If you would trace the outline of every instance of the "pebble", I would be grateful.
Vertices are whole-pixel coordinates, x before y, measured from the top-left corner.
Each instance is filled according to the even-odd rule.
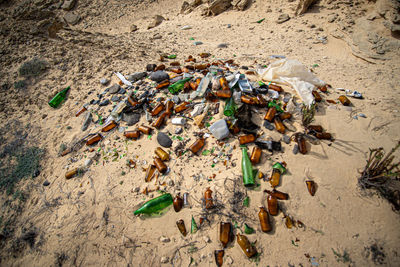
[[[204,43],[200,41],[195,41],[193,44],[197,46],[197,45],[201,45]]]
[[[210,243],[211,241],[211,240],[208,236],[204,236],[203,239],[206,243]]]
[[[291,17],[287,14],[281,14],[278,18],[276,22],[276,23],[280,24],[289,20],[290,18]]]
[[[150,72],[154,71],[155,67],[156,69],[156,64],[148,64],[147,63],[146,70]]]
[[[193,28],[189,25],[186,25],[182,27],[181,30],[188,30]]]
[[[161,81],[169,79],[169,75],[166,72],[162,71],[156,71],[151,74],[150,79],[156,82],[161,82]]]
[[[172,143],[172,141],[168,135],[162,132],[159,132],[157,135],[157,140],[160,145],[166,148],[167,148],[171,147]]]
[[[134,73],[128,76],[127,79],[132,82],[134,82],[138,80],[140,80],[146,77],[147,76],[147,72],[137,72],[135,73]]]
[[[126,92],[126,90],[125,89],[121,87],[119,91],[118,90],[118,94],[125,94]]]
[[[120,126],[119,128],[118,126],[118,130],[121,134],[122,133],[125,131],[125,127]],[[118,136],[117,135],[117,137],[118,137]]]
[[[111,81],[106,78],[102,78],[101,80],[100,78],[100,82],[102,85],[106,85]]]
[[[230,256],[226,256],[225,259],[226,264],[231,265],[232,265],[234,261],[233,260]]]
[[[120,101],[120,97],[116,95],[114,95],[113,97],[112,95],[111,101],[114,102],[119,102]]]
[[[170,242],[170,239],[168,237],[162,236],[161,235],[160,240],[161,242],[166,243]]]
[[[172,179],[168,179],[167,181],[167,185],[172,187],[173,185],[174,187],[174,181]]]
[[[134,192],[138,193],[140,191],[140,187],[136,187],[134,190]]]
[[[161,261],[159,262],[164,263],[168,263],[169,262],[169,258],[167,257],[161,257]]]
[[[43,182],[43,186],[47,186],[50,185],[50,182],[46,180]]]
[[[287,135],[283,135],[282,137],[282,141],[287,144],[291,143],[289,142],[291,141],[289,136]]]
[[[263,125],[264,127],[271,131],[275,129],[274,125],[268,121],[266,120]]]
[[[87,129],[92,121],[92,114],[89,112],[87,112],[87,113],[84,120],[81,130],[84,131]]]
[[[179,127],[175,129],[175,134],[181,134],[183,131],[182,127]]]
[[[128,126],[131,126],[135,124],[139,121],[141,117],[140,113],[123,113],[122,118],[123,121],[127,122]]]
[[[295,154],[296,155],[299,151],[298,144],[295,144],[293,148],[293,154]]]
[[[217,48],[227,48],[228,46],[228,44],[226,43],[222,43],[218,45]]]
[[[92,161],[92,159],[86,159],[84,163],[84,166],[87,167],[91,165]]]
[[[108,99],[105,100],[99,103],[99,106],[105,106],[109,104],[110,102],[110,100]]]
[[[359,113],[358,116],[363,118],[367,118],[367,116],[365,114],[361,113]]]
[[[176,105],[180,103],[180,98],[176,95],[175,94],[172,98],[172,100]]]
[[[120,90],[120,86],[117,84],[116,84],[112,85],[112,86],[108,88],[108,92],[111,94],[115,94],[116,93]]]

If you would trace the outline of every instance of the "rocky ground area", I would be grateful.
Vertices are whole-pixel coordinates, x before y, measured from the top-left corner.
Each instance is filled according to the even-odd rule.
[[[244,212],[256,233],[248,236],[261,254],[250,262],[235,242],[225,250],[224,265],[255,265],[266,266],[399,265],[399,216],[388,202],[376,194],[360,190],[357,181],[366,159],[369,148],[380,147],[390,150],[399,138],[400,122],[399,118],[400,28],[399,2],[387,0],[336,1],[332,0],[311,1],[243,0],[226,1],[113,0],[109,1],[3,0],[0,4],[0,117],[3,123],[0,127],[0,180],[2,213],[0,217],[0,264],[6,266],[100,265],[157,266],[163,265],[184,266],[215,266],[214,250],[221,249],[218,233],[219,222],[231,218],[233,204],[231,200],[247,194],[251,200],[249,206]],[[266,202],[262,190],[271,188],[263,181],[259,190],[246,190],[234,181],[241,181],[241,151],[236,137],[231,136],[222,149],[215,139],[207,143],[205,150],[229,154],[229,163],[214,162],[213,152],[208,155],[177,157],[174,153],[169,164],[172,173],[150,183],[144,183],[145,169],[158,145],[156,135],[126,142],[121,132],[114,131],[93,150],[85,147],[64,157],[60,156],[60,149],[82,138],[96,126],[82,132],[83,116],[75,117],[75,112],[85,104],[96,101],[104,90],[119,82],[115,72],[128,75],[147,71],[147,64],[168,65],[175,60],[183,64],[190,54],[202,63],[232,59],[244,72],[273,62],[275,54],[298,60],[311,69],[313,73],[333,87],[361,91],[365,99],[352,99],[353,107],[349,109],[323,102],[315,115],[315,121],[334,134],[335,141],[313,145],[308,155],[293,155],[294,142],[282,143],[284,152],[265,156],[258,168],[267,175],[272,171],[272,161],[287,161],[289,171],[278,190],[290,193],[290,201],[284,203],[285,213],[304,223],[305,227],[287,229],[281,213],[275,217],[273,234],[261,233],[257,219],[258,207]],[[154,191],[157,187],[172,194],[190,192],[191,208],[185,208],[179,213],[170,210],[162,216],[142,219],[133,215],[133,211],[143,202],[159,194],[155,191],[143,194],[143,190]],[[188,229],[192,215],[197,221],[203,213],[201,198],[208,186],[215,192],[216,202],[224,205],[224,210],[210,217],[210,222],[185,238],[178,232],[175,222],[183,218]],[[174,147],[182,141],[187,145],[193,142],[199,129],[192,123],[176,135],[176,127],[169,123],[162,131],[171,133]],[[56,93],[68,86],[72,87],[68,97],[59,109],[52,109],[47,103]],[[89,168],[84,174],[73,179],[65,180],[65,172],[82,164]],[[114,96],[107,92],[110,102],[96,109],[101,100],[91,105],[104,117],[112,110]],[[139,93],[155,87],[151,81],[130,77]],[[311,177],[319,185],[316,195],[311,198],[303,182]],[[134,129],[130,124],[147,124],[143,113],[138,123],[123,121],[122,126]],[[160,56],[177,55],[177,59],[160,62]],[[276,141],[283,135],[262,129]],[[339,92],[332,90],[326,98],[336,99]],[[126,158],[135,161],[136,168],[127,167]],[[14,185],[10,179],[27,177]],[[210,53],[211,57],[202,59],[199,53]],[[249,80],[258,81],[258,76],[249,75]],[[239,231],[245,221],[236,221]],[[107,85],[100,84],[101,79],[109,80]]]

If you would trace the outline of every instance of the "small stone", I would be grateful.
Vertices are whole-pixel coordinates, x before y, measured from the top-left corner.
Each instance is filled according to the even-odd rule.
[[[155,64],[147,64],[146,69],[149,73],[150,72],[154,71],[154,69],[158,66]]]
[[[232,265],[234,261],[233,260],[230,256],[226,256],[225,259],[225,263],[228,265]]]
[[[65,22],[71,25],[75,25],[79,23],[80,19],[81,19],[80,16],[72,12],[67,12],[64,16],[64,18]]]
[[[227,28],[231,28],[231,24],[227,24]]]
[[[110,94],[114,94],[118,92],[120,90],[120,86],[117,84],[112,85],[111,87],[107,88],[107,89]]]
[[[92,161],[92,159],[86,159],[84,163],[84,166],[87,167],[91,165]]]
[[[183,131],[182,127],[179,127],[175,129],[175,134],[181,134]]]
[[[49,186],[50,184],[51,183],[47,180],[46,179],[43,183],[43,186]]]
[[[136,191],[136,193],[140,191],[140,187],[136,187],[134,190],[135,193]]]
[[[160,39],[162,39],[162,36],[158,33],[157,33],[153,35],[153,39],[155,40]]]
[[[278,24],[280,24],[289,20],[290,20],[290,16],[289,15],[284,13],[284,14],[279,15],[279,16],[276,22]]]
[[[264,127],[271,131],[275,129],[274,125],[268,121],[266,120],[263,125]]]
[[[123,121],[127,122],[128,126],[131,126],[139,122],[140,118],[141,118],[141,114],[139,113],[123,113],[122,118]]]
[[[138,30],[138,27],[135,25],[133,23],[130,27],[130,31],[133,32],[134,32]]]
[[[208,236],[204,236],[203,239],[205,242],[206,243],[210,243],[211,241],[211,240]]]
[[[125,89],[121,87],[117,94],[125,94],[126,92],[126,90]]]
[[[99,106],[107,106],[110,102],[110,100],[109,99],[105,99],[105,100],[99,103]]]
[[[300,151],[299,150],[298,144],[295,144],[293,148],[293,154],[297,155],[296,154]]]
[[[92,114],[91,112],[87,112],[81,129],[83,131],[87,130],[87,129],[92,121]]]
[[[137,72],[135,73],[134,73],[128,76],[127,79],[132,82],[134,82],[138,80],[140,80],[146,77],[147,76],[147,72]]]
[[[200,41],[195,41],[193,44],[197,46],[200,45],[202,45],[204,43]]]
[[[100,78],[100,82],[102,85],[106,85],[111,81],[106,78],[102,78],[101,80]]]
[[[179,96],[175,95],[172,97],[172,100],[176,105],[180,103],[180,100]]]
[[[173,185],[174,187],[174,181],[172,179],[168,179],[167,181],[167,185],[172,187]]]
[[[367,118],[367,116],[365,114],[361,113],[359,113],[358,116],[363,118]]]
[[[171,147],[172,143],[172,141],[168,135],[162,132],[159,132],[157,136],[157,140],[160,145],[166,148],[167,148]]]
[[[283,135],[282,137],[282,141],[287,144],[291,143],[289,142],[291,141],[289,136],[287,135]]]
[[[147,29],[150,29],[156,27],[161,24],[164,19],[165,21],[165,18],[159,15],[155,15],[152,22],[148,25]]]
[[[169,258],[167,257],[161,257],[161,261],[159,262],[164,263],[168,263],[169,262]]]
[[[119,102],[120,101],[120,97],[116,95],[114,95],[113,97],[112,95],[111,101],[114,102]]]
[[[170,239],[168,237],[162,236],[161,235],[160,240],[161,242],[166,243],[170,242]]]
[[[76,3],[76,0],[65,0],[62,6],[60,7],[64,10],[69,11],[73,9]]]
[[[160,82],[166,80],[170,79],[169,78],[169,76],[166,72],[162,71],[156,71],[151,74],[150,79],[156,82]]]
[[[218,45],[217,48],[227,48],[228,46],[228,44],[226,43],[222,43]]]
[[[327,19],[329,23],[332,23],[337,19],[338,15],[336,14],[332,14],[328,15]]]

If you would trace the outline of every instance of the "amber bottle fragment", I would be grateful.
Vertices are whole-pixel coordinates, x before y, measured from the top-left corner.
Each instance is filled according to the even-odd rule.
[[[316,102],[321,102],[322,101],[322,97],[321,96],[317,91],[313,90],[312,92],[312,96],[313,95]]]
[[[174,102],[170,100],[168,100],[166,104],[166,113],[169,118],[172,114],[174,106]]]
[[[256,146],[255,146],[252,151],[251,158],[250,156],[250,160],[253,164],[257,164],[261,161],[260,160],[262,153],[262,149],[260,147]]]
[[[210,209],[214,207],[212,195],[212,190],[208,187],[204,194],[205,206],[206,209]]]
[[[147,135],[151,134],[151,133],[153,129],[149,127],[145,126],[141,125],[143,126],[139,126],[138,129],[138,130],[144,134],[148,134]]]
[[[89,146],[98,142],[103,138],[101,134],[98,133],[87,140],[86,145]]]
[[[163,81],[156,86],[156,89],[161,89],[166,87],[170,85],[170,82],[168,80],[164,80],[166,81]]]
[[[270,195],[274,196],[275,197],[280,200],[287,200],[289,197],[290,196],[286,193],[284,193],[280,191],[273,189],[272,191],[268,190],[263,190]]]
[[[264,118],[264,120],[269,120],[267,121],[272,122],[275,116],[277,111],[275,107],[270,107],[272,108],[269,108]]]
[[[75,175],[78,173],[78,168],[75,168],[65,173],[65,177],[66,179],[70,179]]]
[[[262,231],[265,232],[270,232],[272,229],[269,219],[269,217],[268,213],[265,209],[264,207],[260,207],[260,210],[258,214]]]
[[[153,109],[151,112],[152,117],[153,116],[157,116],[162,110],[164,110],[165,107],[164,104],[160,103],[158,103]]]
[[[175,112],[178,113],[183,111],[189,108],[189,104],[191,103],[187,102],[182,102],[182,103],[175,107]]]
[[[224,250],[215,250],[214,253],[216,264],[219,267],[220,267],[224,264],[223,263]]]
[[[271,84],[267,86],[269,87],[268,88],[278,92],[283,92],[283,91],[282,87],[277,85]]]
[[[161,128],[162,124],[163,125],[165,117],[166,117],[166,113],[164,111],[157,119],[157,120],[153,122],[152,126],[158,129]]]
[[[184,221],[181,219],[182,220],[178,220],[176,223],[179,230],[183,236],[186,236],[187,234],[187,232]]]
[[[351,102],[346,96],[342,95],[340,96],[338,97],[340,98],[338,98],[341,103],[345,106],[350,106],[351,104]]]
[[[244,103],[251,105],[253,105],[257,104],[258,100],[257,102],[257,99],[246,95],[242,95],[241,98],[241,102]]]
[[[191,145],[189,149],[195,154],[200,151],[203,147],[205,143],[205,139],[204,138],[200,138],[198,139]]]
[[[227,81],[225,77],[221,77],[219,80],[222,90],[229,90],[230,92],[230,89]]]
[[[87,109],[84,105],[81,109],[76,112],[75,116],[77,117],[87,110]]]
[[[279,115],[279,116],[282,121],[288,119],[290,119],[292,116],[292,114],[288,112],[284,112]]]
[[[175,212],[178,212],[182,209],[183,205],[183,200],[180,195],[179,192],[174,199],[173,201],[173,205]]]
[[[160,147],[157,147],[155,151],[155,154],[163,161],[168,161],[169,159],[169,154]]]
[[[217,90],[214,94],[218,97],[221,98],[229,98],[233,95],[232,94],[231,90],[220,90],[218,92]]]
[[[316,187],[315,182],[311,180],[307,180],[306,182],[307,188],[311,196],[314,196],[316,191]]]
[[[249,135],[244,135],[239,137],[239,141],[240,145],[246,144],[252,142],[254,142],[256,138],[253,134],[247,134]]]
[[[279,117],[275,117],[274,122],[275,127],[277,131],[283,134],[285,133],[285,127]]]
[[[111,130],[117,126],[117,123],[113,120],[109,122],[105,125],[103,127],[101,131],[103,132],[107,132]]]
[[[276,216],[278,213],[278,203],[277,198],[271,195],[268,195],[267,200],[269,214],[273,215],[271,216]]]
[[[127,138],[136,140],[137,139],[140,137],[140,132],[139,130],[136,130],[132,131],[126,131],[124,132],[124,136]]]
[[[305,139],[303,135],[304,134],[298,133],[296,133],[295,137],[295,141],[297,142],[299,150],[300,153],[305,154],[307,153],[307,149]]]
[[[247,257],[250,258],[256,255],[257,253],[256,249],[255,248],[249,241],[247,237],[238,233],[237,236],[237,242],[240,246]]]
[[[154,175],[155,169],[156,171],[156,166],[151,164],[150,163],[146,171],[145,178],[145,182],[150,182],[152,179]]]
[[[322,140],[330,140],[332,139],[332,135],[329,133],[325,132],[323,133],[317,132],[316,134],[315,132],[315,137]]]
[[[323,132],[323,129],[321,125],[308,125],[307,128],[309,130],[317,132]]]
[[[257,98],[257,102],[256,104],[261,107],[266,107],[268,104],[268,102],[264,99],[262,95],[257,95],[256,98]]]
[[[156,157],[155,157],[153,162],[159,172],[163,174],[167,171],[167,167],[163,161],[160,158]]]
[[[223,247],[226,248],[228,243],[231,241],[232,231],[232,226],[230,222],[221,222],[220,225],[220,242],[221,242]]]

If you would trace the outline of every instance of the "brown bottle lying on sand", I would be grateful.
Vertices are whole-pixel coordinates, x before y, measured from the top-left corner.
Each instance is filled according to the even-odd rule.
[[[179,230],[184,237],[185,235],[186,237],[187,233],[184,221],[181,219],[180,221],[179,219],[176,223]]]
[[[307,188],[311,196],[314,196],[316,191],[316,187],[315,182],[311,180],[307,180],[306,182]]]
[[[180,196],[180,193],[178,193],[174,199],[173,201],[173,205],[175,212],[179,212],[182,209],[183,205],[183,200]]]
[[[316,102],[321,102],[322,101],[322,97],[321,96],[317,91],[313,90],[312,92],[312,96],[313,95]]]
[[[218,91],[217,91],[214,93],[217,97],[222,98],[230,98],[232,95],[232,91],[230,90],[220,90]]]
[[[222,244],[223,248],[226,248],[228,243],[231,241],[232,231],[232,226],[230,222],[221,222],[220,225],[220,241]]]
[[[65,173],[65,177],[66,179],[70,179],[78,173],[78,168],[75,168]]]
[[[342,95],[340,96],[339,96],[338,100],[345,106],[350,106],[351,104],[351,102],[346,96]]]
[[[278,203],[277,198],[271,195],[268,195],[267,200],[268,210],[270,215],[275,216],[278,214]]]
[[[163,81],[156,86],[156,89],[161,89],[166,87],[170,85],[170,83],[167,79],[166,81]]]
[[[224,264],[223,263],[224,250],[215,250],[214,253],[214,255],[216,263],[217,266],[220,267]]]
[[[258,214],[261,227],[262,231],[265,232],[270,232],[272,229],[269,219],[269,217],[268,213],[265,209],[264,207],[260,207],[260,210]]]
[[[205,143],[205,139],[204,138],[200,138],[198,139],[191,145],[189,149],[195,154],[200,151],[203,147]]]
[[[208,187],[204,194],[205,204],[205,208],[208,209],[212,209],[214,207],[212,195],[212,190]]]
[[[163,111],[165,107],[164,104],[160,103],[158,103],[153,109],[151,112],[151,115],[154,116],[158,115],[161,111]]]
[[[262,153],[262,149],[260,147],[256,146],[255,146],[252,151],[251,155],[250,160],[253,164],[257,164],[261,161],[260,160]]]
[[[97,133],[97,134],[93,136],[87,140],[86,145],[89,146],[94,144],[98,142],[103,138],[101,134]]]
[[[285,119],[290,119],[292,116],[292,114],[288,112],[284,112],[280,114],[279,117],[282,121],[287,120]]]
[[[285,133],[285,127],[279,117],[275,117],[274,120],[274,124],[277,131],[283,134]]]
[[[308,125],[307,128],[308,130],[318,132],[320,133],[323,132],[323,129],[321,125]]]
[[[187,102],[182,102],[182,103],[175,107],[175,112],[178,113],[179,113],[189,108],[189,104],[191,103]]]
[[[103,132],[107,132],[111,130],[117,126],[117,123],[113,120],[109,122],[105,125],[103,127],[101,131]]]
[[[303,135],[304,134],[298,133],[295,136],[295,141],[297,142],[299,150],[300,153],[305,154],[307,153],[307,149],[305,139]]]
[[[255,248],[249,241],[247,237],[238,233],[237,234],[237,242],[240,246],[247,257],[250,258],[256,255],[257,253],[256,249]]]
[[[268,194],[273,196],[280,200],[287,200],[289,197],[290,196],[286,193],[284,193],[280,191],[273,189],[272,191],[268,190],[264,190],[264,192],[268,193]]]
[[[169,159],[169,154],[160,147],[157,147],[155,151],[155,154],[163,161],[168,161]]]
[[[264,118],[264,120],[269,120],[267,121],[272,122],[275,116],[277,111],[275,107],[270,107],[267,112]]]
[[[332,135],[329,133],[325,132],[323,133],[317,132],[316,134],[315,132],[315,137],[321,140],[330,140],[332,139]]]
[[[76,112],[75,116],[77,117],[87,110],[87,109],[84,105],[81,109]]]
[[[126,131],[124,132],[124,136],[127,138],[136,140],[137,139],[140,137],[140,132],[139,130],[136,130],[132,131]]]
[[[239,137],[239,141],[240,145],[246,144],[252,142],[254,142],[256,138],[253,134],[247,134],[249,135],[244,135]]]
[[[255,105],[257,103],[257,99],[255,99],[246,95],[242,95],[241,98],[241,102],[244,103],[251,105]]]
[[[277,85],[271,84],[269,84],[268,87],[268,89],[271,89],[278,92],[283,92],[283,91],[282,87]]]
[[[152,126],[158,129],[161,128],[162,124],[163,125],[165,118],[167,114],[164,111],[157,119],[157,120],[153,122]]]
[[[156,169],[156,166],[151,164],[150,163],[146,171],[145,178],[145,182],[150,182],[152,180],[154,173]]]
[[[167,167],[163,161],[160,158],[156,157],[155,157],[153,162],[159,172],[163,174],[167,171]]]
[[[139,126],[138,129],[138,130],[144,134],[148,134],[147,135],[151,134],[151,133],[153,129],[149,127],[145,126],[141,125],[143,126]]]
[[[169,118],[172,114],[174,106],[174,102],[170,100],[168,100],[166,104],[166,113]]]

